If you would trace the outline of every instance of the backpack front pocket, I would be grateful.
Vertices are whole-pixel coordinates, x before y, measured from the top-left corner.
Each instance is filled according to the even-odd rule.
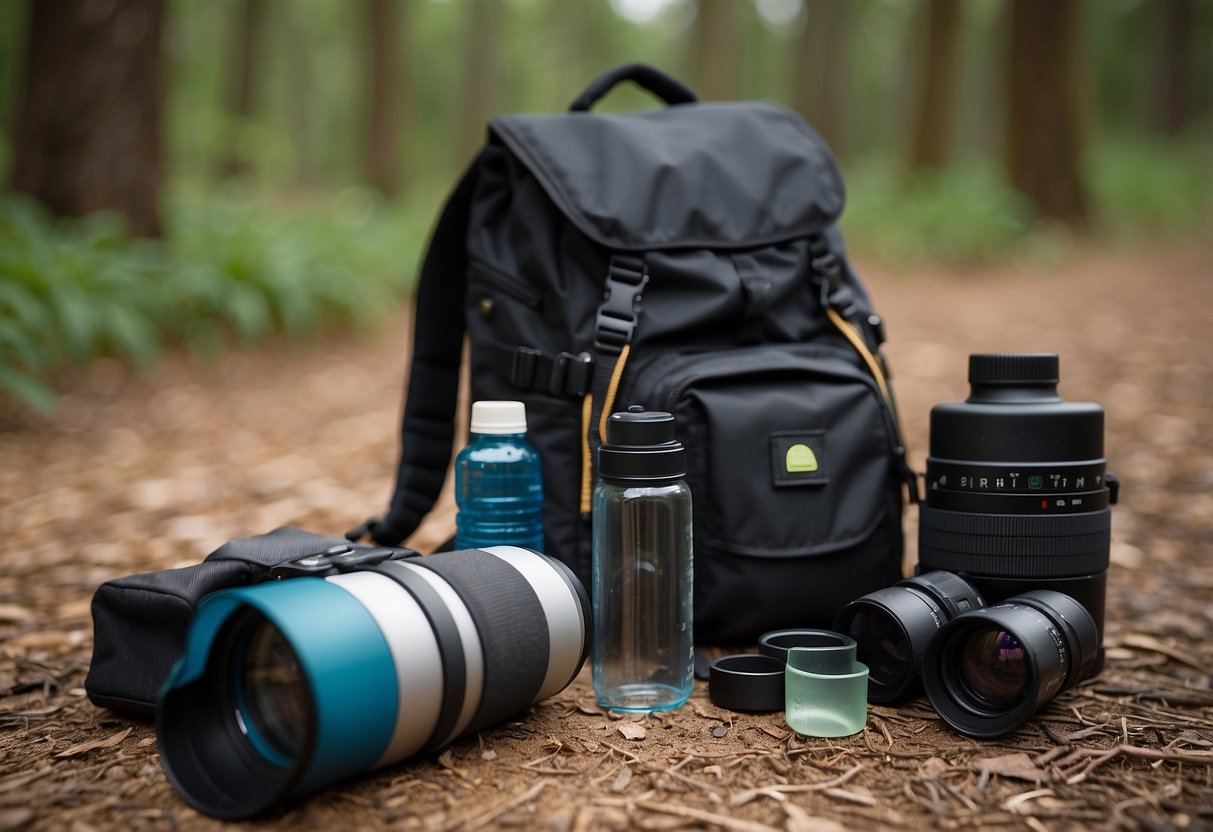
[[[622,406],[636,402],[675,413],[680,438],[688,449],[688,479],[694,498],[696,640],[704,643],[752,639],[767,628],[829,623],[838,608],[858,595],[899,580],[901,555],[901,496],[894,465],[896,449],[889,414],[872,379],[842,350],[826,346],[768,345],[715,352],[665,356],[641,371]]]

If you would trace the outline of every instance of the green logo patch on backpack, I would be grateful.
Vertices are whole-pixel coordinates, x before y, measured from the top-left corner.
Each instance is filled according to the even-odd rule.
[[[828,480],[825,451],[826,447],[826,436],[823,430],[807,431],[780,431],[770,435],[770,459],[772,483],[777,487],[825,484]]]

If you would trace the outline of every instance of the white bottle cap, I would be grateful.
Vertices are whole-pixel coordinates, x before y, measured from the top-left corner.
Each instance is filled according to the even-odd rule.
[[[477,434],[497,435],[520,434],[525,433],[527,429],[526,415],[524,403],[517,401],[477,401],[472,404],[470,431]]]

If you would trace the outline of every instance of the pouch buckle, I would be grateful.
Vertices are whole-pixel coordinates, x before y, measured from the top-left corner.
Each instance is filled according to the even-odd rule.
[[[300,557],[273,567],[268,574],[268,580],[280,580],[304,576],[323,577],[341,573],[346,573],[392,560],[399,560],[419,556],[418,552],[413,549],[385,547],[358,547],[348,544],[338,544],[323,551]]]

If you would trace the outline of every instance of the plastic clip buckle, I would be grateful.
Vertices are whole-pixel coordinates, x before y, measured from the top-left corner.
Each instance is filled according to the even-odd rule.
[[[514,385],[525,388],[532,387],[538,362],[542,355],[540,350],[527,347],[518,347],[513,353],[511,365],[510,380]]]
[[[305,576],[326,577],[334,574],[345,573],[369,566],[376,565],[388,560],[397,560],[419,556],[416,550],[384,547],[360,548],[340,544],[321,552],[299,558],[273,567],[269,572],[269,580],[280,580]]]
[[[630,342],[637,320],[641,298],[649,277],[646,264],[639,258],[617,256],[612,258],[609,268],[603,300],[597,310],[594,344],[596,351],[618,355],[624,345]]]
[[[548,391],[553,395],[579,397],[584,395],[589,389],[592,376],[593,357],[587,351],[576,355],[566,352],[561,352],[554,361]]]

